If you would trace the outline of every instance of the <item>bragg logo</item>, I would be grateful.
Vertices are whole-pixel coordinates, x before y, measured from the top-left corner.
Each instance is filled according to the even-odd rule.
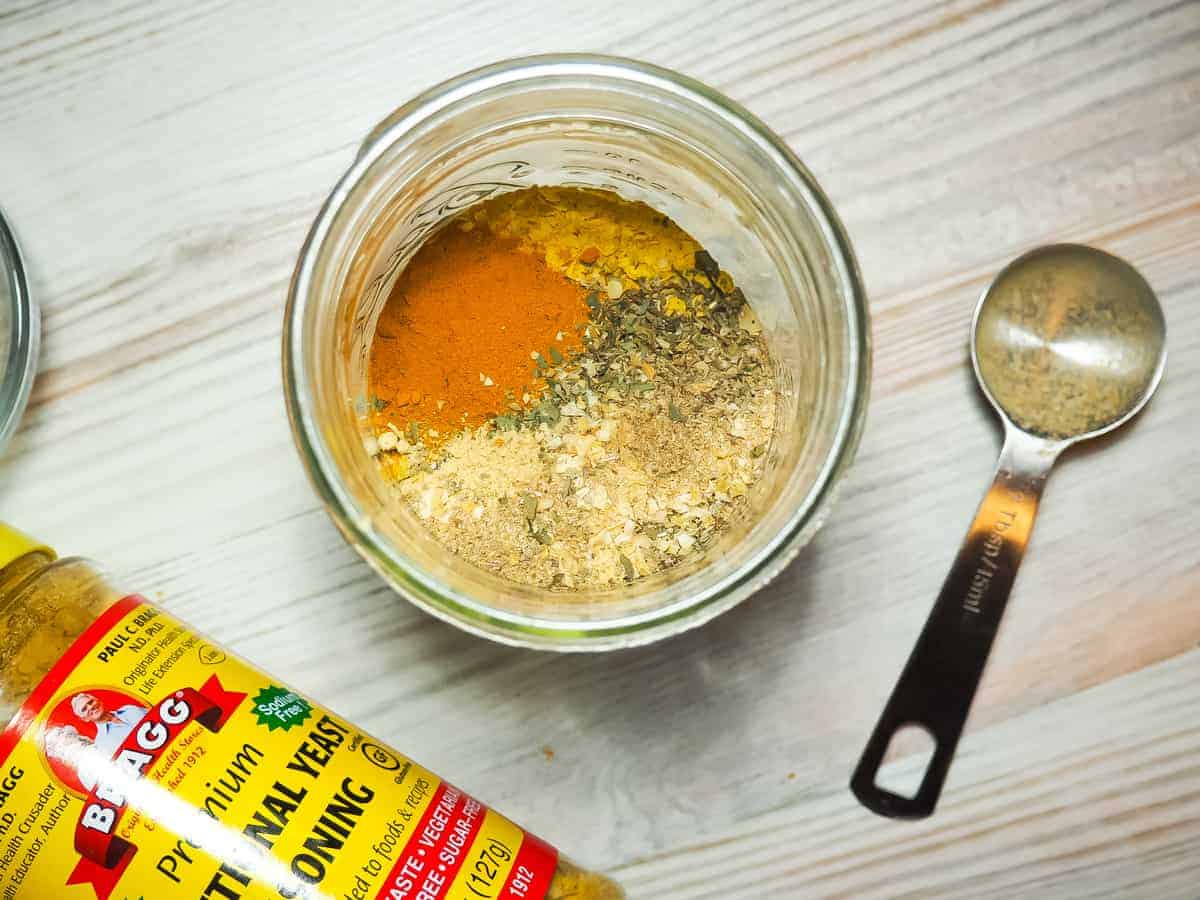
[[[181,733],[194,722],[213,732],[219,731],[247,695],[225,690],[214,674],[199,689],[183,688],[147,707],[120,691],[91,688],[66,695],[55,704],[42,732],[42,750],[50,771],[64,787],[85,799],[75,834],[75,847],[81,858],[66,884],[91,883],[99,900],[107,900],[138,848],[116,832],[131,795],[140,793],[147,773]]]

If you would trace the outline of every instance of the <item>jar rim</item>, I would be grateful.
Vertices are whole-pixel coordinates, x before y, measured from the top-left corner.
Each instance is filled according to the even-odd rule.
[[[7,324],[0,319],[7,331],[1,340],[4,354],[0,359],[0,453],[17,429],[27,404],[36,371],[40,341],[40,322],[39,309],[30,296],[23,258],[14,234],[2,210],[0,210],[0,291],[3,295]]]
[[[776,134],[750,112],[706,85],[678,73],[628,58],[587,54],[560,54],[515,58],[472,70],[428,89],[394,111],[368,134],[351,166],[339,180],[321,208],[303,244],[289,290],[283,336],[284,391],[294,439],[312,483],[345,538],[381,576],[415,605],[464,630],[505,644],[561,650],[605,650],[647,643],[705,623],[766,584],[793,559],[827,513],[837,484],[853,457],[864,426],[871,367],[869,316],[861,274],[844,227],[814,176]],[[851,375],[842,391],[836,429],[826,458],[796,518],[741,570],[699,595],[614,619],[557,619],[512,612],[437,588],[389,542],[374,534],[368,517],[341,483],[315,414],[314,401],[305,371],[304,326],[311,305],[316,264],[352,191],[380,156],[420,123],[480,93],[527,82],[564,77],[584,78],[656,89],[726,120],[802,186],[842,285],[848,336],[847,368]]]

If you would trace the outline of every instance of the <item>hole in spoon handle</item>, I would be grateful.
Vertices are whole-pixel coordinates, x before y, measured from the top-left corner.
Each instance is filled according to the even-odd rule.
[[[1060,448],[1010,429],[991,488],[986,494],[927,621],[857,765],[849,786],[862,804],[878,814],[895,818],[924,818],[934,811],[1000,622],[1005,605],[1030,536],[1046,476]],[[911,798],[879,786],[878,775],[896,731],[911,724],[927,731],[936,745],[916,793]]]
[[[943,615],[942,603],[940,598],[868,741],[851,781],[852,790],[863,805],[882,816],[915,820],[931,815],[936,807],[979,680],[991,641],[990,636],[984,644],[979,635],[964,638],[955,632]],[[880,784],[880,771],[896,733],[911,725],[928,732],[935,746],[913,796],[905,796]]]

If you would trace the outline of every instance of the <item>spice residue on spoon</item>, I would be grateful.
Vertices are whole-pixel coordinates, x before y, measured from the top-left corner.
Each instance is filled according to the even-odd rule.
[[[977,357],[980,376],[997,402],[1020,428],[1041,436],[1059,439],[1094,431],[1118,420],[1146,390],[1146,379],[1153,371],[1152,351],[1164,326],[1151,290],[1144,284],[1144,297],[1130,291],[1127,265],[1117,258],[1095,254],[1076,254],[1070,245],[1051,248],[999,277],[980,313]]]
[[[431,238],[409,265],[387,302],[371,357],[377,457],[400,498],[450,551],[491,572],[521,583],[568,589],[618,584],[672,567],[705,551],[746,507],[749,490],[760,476],[773,430],[776,395],[770,358],[756,316],[730,276],[684,231],[652,208],[598,190],[539,188],[503,195],[468,211]]]

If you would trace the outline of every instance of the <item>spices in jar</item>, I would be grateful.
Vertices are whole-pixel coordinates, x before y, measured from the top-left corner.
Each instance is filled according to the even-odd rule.
[[[573,354],[582,344],[576,327],[587,319],[586,291],[542,265],[513,241],[495,240],[482,233],[447,228],[421,248],[399,279],[377,325],[372,348],[369,375],[375,407],[386,421],[396,421],[420,434],[426,445],[438,445],[461,428],[481,426],[497,413],[506,395],[540,396],[545,383],[532,377],[528,347],[556,346],[562,353]]]
[[[101,900],[125,897],[232,899],[247,897],[390,900],[522,897],[531,900],[620,900],[622,891],[605,877],[581,870],[540,840],[341,718],[236,658],[137,595],[123,595],[86,559],[55,560],[51,550],[0,523],[0,712],[11,722],[0,738],[0,821],[8,864],[0,865],[0,893],[11,900],[64,896]]]
[[[699,557],[747,510],[750,491],[761,475],[774,428],[776,396],[772,361],[757,318],[742,292],[704,249],[665,215],[610,193],[576,188],[535,188],[502,195],[467,211],[449,223],[412,259],[380,318],[389,325],[372,349],[372,390],[376,397],[374,451],[402,501],[446,548],[467,561],[512,581],[566,590],[626,583]],[[438,341],[462,343],[462,334],[445,327],[419,334],[405,328],[412,320],[411,285],[449,280],[455,273],[438,271],[452,256],[444,248],[468,245],[522,255],[551,279],[525,280],[520,289],[501,277],[509,301],[501,311],[521,323],[531,316],[520,304],[540,304],[576,318],[550,335],[518,325],[512,329],[504,358],[526,357],[525,374],[509,370],[484,423],[474,418],[487,404],[476,406],[449,435],[443,423],[433,436],[405,410],[380,395],[389,341],[419,340],[428,355],[439,355]],[[454,301],[467,310],[491,294],[486,276],[477,292]],[[391,369],[390,396],[412,390],[404,373]],[[554,300],[566,290],[581,292],[582,310]],[[447,408],[460,398],[448,382],[445,396],[429,395]],[[501,334],[502,319],[491,319],[487,340]]]

